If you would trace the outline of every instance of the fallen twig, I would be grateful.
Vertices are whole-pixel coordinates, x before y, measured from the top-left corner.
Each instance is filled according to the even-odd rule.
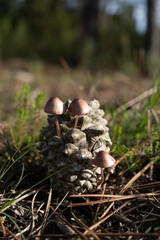
[[[127,195],[123,196],[123,195],[113,198],[113,197],[110,199],[106,199],[93,201],[81,203],[69,204],[68,207],[72,207],[85,206],[93,205],[101,203],[111,202],[114,201],[112,202],[123,200],[138,198],[145,199],[145,197],[154,196],[160,196],[160,192],[158,190],[157,192],[151,193],[135,194],[131,195]],[[104,197],[104,195],[103,195],[100,197]]]
[[[135,175],[123,188],[120,192],[120,193],[124,193],[131,185],[131,184],[137,180],[142,174],[143,173],[150,167],[151,167],[151,165],[155,164],[153,162],[149,162],[146,166]]]
[[[96,232],[95,234],[92,230],[90,230],[88,226],[87,226],[76,217],[72,210],[72,207],[71,210],[72,215],[76,221],[76,223],[77,221],[80,226],[81,226],[90,233],[90,236],[91,234],[94,238],[95,239],[99,240],[101,239],[97,236]]]
[[[51,204],[50,207],[53,211],[58,217],[59,218],[64,222],[70,227],[72,228],[70,229],[73,229],[76,233],[82,237],[82,239],[87,240],[88,240],[88,238],[76,228],[71,224],[64,218],[56,211],[55,210],[53,206]]]
[[[6,230],[4,225],[1,219],[0,218],[0,223],[2,230],[3,234],[3,238],[6,239]]]
[[[47,221],[47,216],[48,218],[51,203],[52,193],[52,180],[51,178],[50,185],[50,189],[48,197],[48,199],[45,211],[43,218],[42,225],[41,223],[41,228],[38,233],[38,235],[41,235],[43,232],[45,228]]]
[[[112,212],[108,215],[101,219],[91,226],[90,225],[89,229],[92,230],[97,227],[103,222],[107,220],[106,219],[110,218],[111,216],[124,207],[130,202],[128,201],[126,202],[118,208]],[[87,232],[86,230],[84,234],[87,234],[88,233],[88,229]]]
[[[146,91],[140,95],[126,103],[121,106],[117,109],[116,108],[115,113],[117,113],[117,114],[122,112],[126,110],[127,109],[132,107],[146,98],[152,95],[157,92],[158,88],[157,87],[153,87],[155,88],[152,88]],[[107,120],[110,120],[112,116],[112,114],[109,114],[106,116]]]
[[[97,233],[98,236],[102,238],[103,237],[109,237],[107,236],[116,237],[130,236],[141,237],[159,237],[160,235],[160,233],[159,232],[145,233],[136,233],[132,232],[122,233],[114,233],[108,232],[106,233]],[[72,237],[76,237],[77,235],[78,234],[73,235],[57,234],[46,234],[39,237],[40,239],[53,238],[51,239],[66,238],[71,239]],[[91,236],[89,233],[87,236]]]

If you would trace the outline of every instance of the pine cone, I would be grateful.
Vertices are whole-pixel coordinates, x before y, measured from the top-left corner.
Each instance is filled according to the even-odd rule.
[[[53,114],[48,114],[48,121],[49,125],[42,128],[42,134],[44,138],[38,148],[43,156],[43,160],[45,165],[47,166],[48,172],[47,174],[51,174],[62,168],[67,167],[62,171],[60,171],[53,176],[54,189],[56,189],[61,193],[72,191],[77,193],[81,193],[90,192],[96,189],[97,185],[101,175],[101,169],[93,164],[93,160],[96,154],[97,153],[102,150],[109,152],[110,146],[112,143],[109,136],[109,130],[106,125],[107,125],[107,120],[103,118],[104,114],[103,110],[99,108],[101,106],[97,100],[91,100],[88,105],[92,108],[87,115],[79,116],[77,128],[73,128],[74,124],[75,118],[71,118],[68,113],[57,116],[61,131],[62,139],[56,135],[56,128]],[[69,99],[65,104],[66,108],[68,109],[70,105],[71,101]]]

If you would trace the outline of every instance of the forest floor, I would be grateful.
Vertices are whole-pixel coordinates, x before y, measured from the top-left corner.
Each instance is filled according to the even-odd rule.
[[[0,64],[0,122],[6,120],[8,116],[10,116],[14,108],[14,98],[17,91],[21,90],[23,85],[26,83],[31,87],[32,94],[31,95],[33,99],[37,95],[39,91],[43,91],[44,95],[44,103],[50,96],[57,96],[64,101],[67,99],[82,98],[86,100],[90,100],[95,98],[99,100],[101,106],[109,105],[117,108],[121,104],[130,100],[153,87],[154,82],[149,78],[141,78],[138,73],[130,74],[125,74],[119,71],[101,70],[90,71],[83,67],[80,67],[71,69],[68,65],[64,64],[64,66],[57,66],[36,61],[34,62],[30,62],[14,59]]]
[[[125,74],[119,71],[98,70],[90,72],[83,67],[72,69],[63,61],[63,68],[39,62],[28,62],[15,60],[0,64],[0,227],[0,239],[37,239],[57,239],[88,240],[115,239],[160,240],[160,136],[160,75],[154,80],[140,77],[137,73],[131,74]],[[61,197],[55,189],[50,177],[45,175],[42,156],[36,148],[41,139],[40,130],[46,121],[46,116],[43,112],[43,106],[50,96],[56,96],[64,101],[79,97],[88,101],[94,98],[98,99],[105,113],[105,117],[108,121],[109,132],[113,143],[110,153],[116,159],[115,168],[115,173],[111,174],[105,170],[105,181],[102,188],[93,193],[87,193],[87,195],[73,195],[66,193]],[[44,98],[38,93],[43,92]]]

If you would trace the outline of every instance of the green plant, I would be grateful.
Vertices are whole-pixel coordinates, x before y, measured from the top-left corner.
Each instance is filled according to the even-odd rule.
[[[160,100],[160,92],[159,94],[160,85],[155,85],[156,90],[151,97],[149,97],[143,101],[139,103],[138,109],[136,108],[128,109],[127,107],[124,111],[120,112],[119,111],[118,109],[113,112],[113,116],[110,125],[112,128],[112,140],[118,144],[124,144],[128,147],[136,146],[139,143],[149,139],[149,137],[151,138],[158,132],[159,124],[158,120],[156,119],[154,113],[153,115],[154,108]],[[152,112],[151,113],[149,117],[148,112]],[[148,127],[149,129],[150,127],[150,133],[149,131]]]
[[[34,100],[31,101],[31,93],[30,88],[28,84],[25,84],[22,89],[21,91],[17,91],[15,98],[16,114],[15,122],[13,127],[11,129],[11,135],[13,143],[20,147],[25,144],[30,144],[35,142],[38,141],[40,134],[40,128],[43,121],[42,120],[42,116],[41,111],[43,100],[43,93],[41,92],[36,96]]]
[[[115,156],[123,156],[131,148],[133,149],[132,153],[126,158],[127,160],[122,164],[131,171],[135,172],[134,171],[138,169],[142,166],[142,158],[146,158],[156,163],[159,159],[160,153],[160,144],[159,139],[160,135],[159,130],[159,126],[160,122],[156,110],[158,110],[158,105],[160,102],[160,94],[159,90],[160,88],[160,84],[156,81],[154,88],[155,90],[152,95],[145,98],[145,99],[138,103],[139,106],[128,109],[127,107],[123,109],[122,107],[112,112],[112,119],[109,125],[111,129],[111,138],[113,142],[113,145],[111,149],[111,153]],[[139,151],[140,156],[137,155],[137,151]]]

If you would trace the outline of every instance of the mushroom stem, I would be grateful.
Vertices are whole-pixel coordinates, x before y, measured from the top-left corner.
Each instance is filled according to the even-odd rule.
[[[100,188],[104,181],[104,168],[101,168],[101,178],[99,182],[97,184],[97,189],[101,189]]]
[[[90,145],[89,143],[88,151],[91,152],[94,145],[95,145],[95,141],[91,141]]]
[[[57,136],[60,138],[61,138],[60,126],[59,125],[58,119],[56,114],[54,114],[55,121],[56,127]]]
[[[78,116],[77,114],[75,120],[74,124],[74,128],[77,128],[78,120]]]

